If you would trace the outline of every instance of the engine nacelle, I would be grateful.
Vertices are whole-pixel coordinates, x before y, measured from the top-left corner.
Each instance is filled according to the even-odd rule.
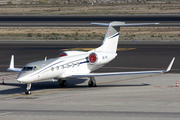
[[[94,52],[90,53],[88,57],[88,61],[92,64],[105,64],[109,62],[117,56],[117,53],[107,52]]]
[[[86,53],[88,52],[82,51],[65,51],[61,53],[60,53],[59,57],[70,56],[76,55]]]

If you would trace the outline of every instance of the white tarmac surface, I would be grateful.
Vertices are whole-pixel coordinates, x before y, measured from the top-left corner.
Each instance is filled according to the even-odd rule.
[[[21,84],[16,81],[17,73],[5,72],[0,72],[0,80],[5,79],[5,85],[1,85],[0,81],[0,120],[41,120],[39,119],[48,120],[92,120],[136,120],[180,120],[180,87],[175,87],[177,79],[180,83],[180,74],[165,74],[143,75],[130,75],[118,76],[100,77],[96,77],[97,87],[91,88],[87,86],[88,80],[85,78],[74,81],[72,80],[68,80],[68,88],[60,88],[57,82],[49,81],[44,81],[32,84],[31,95],[25,95],[24,92],[26,88],[26,84]]]

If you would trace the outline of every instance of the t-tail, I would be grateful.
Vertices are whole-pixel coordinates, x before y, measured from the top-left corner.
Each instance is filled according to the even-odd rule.
[[[107,23],[92,23],[90,24],[97,25],[108,26],[108,29],[105,36],[104,40],[101,46],[95,49],[94,51],[112,52],[114,52],[112,53],[116,52],[119,38],[119,36],[120,27],[126,26],[130,26],[145,25],[151,25],[160,24],[158,23],[139,23],[125,24],[125,22],[113,21],[115,22]]]

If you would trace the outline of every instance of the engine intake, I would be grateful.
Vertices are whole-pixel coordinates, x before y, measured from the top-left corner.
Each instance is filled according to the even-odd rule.
[[[91,53],[88,58],[88,59],[90,63],[94,63],[97,62],[98,58],[96,54],[95,53]]]
[[[60,53],[59,57],[72,56],[81,54],[88,53],[84,51],[65,51],[61,53]]]
[[[59,57],[62,57],[67,56],[67,53],[64,53],[64,52],[60,54]]]

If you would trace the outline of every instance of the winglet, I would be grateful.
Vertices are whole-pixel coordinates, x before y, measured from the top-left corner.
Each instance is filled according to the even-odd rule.
[[[14,54],[13,56],[12,54],[10,63],[9,68],[12,69],[14,68]]]
[[[17,72],[21,72],[22,68],[14,68],[14,55],[12,55],[11,58],[10,64],[8,69],[6,70],[8,71]]]
[[[170,71],[175,59],[175,57],[174,57],[168,67],[166,71],[164,72],[169,72]]]

